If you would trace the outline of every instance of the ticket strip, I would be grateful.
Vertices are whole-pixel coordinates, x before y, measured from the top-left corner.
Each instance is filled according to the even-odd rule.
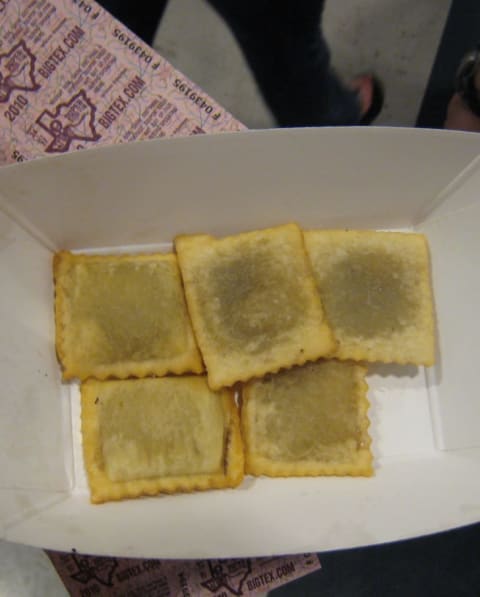
[[[320,568],[320,563],[316,554],[304,554],[285,557],[200,560],[188,560],[184,561],[172,560],[138,559],[88,556],[72,553],[47,552],[47,553],[70,594],[74,597],[99,596],[107,595],[149,597],[174,597],[178,596],[213,597],[248,596],[266,593],[295,579],[306,575]]]
[[[144,139],[242,130],[246,128],[198,87],[93,1],[75,0],[0,0],[0,164],[21,162],[46,155],[58,154],[100,145],[109,145]]]

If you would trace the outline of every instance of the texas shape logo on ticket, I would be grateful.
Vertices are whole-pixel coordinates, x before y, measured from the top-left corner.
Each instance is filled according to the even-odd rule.
[[[87,96],[85,91],[81,90],[71,98],[68,102],[64,102],[57,105],[54,111],[44,110],[35,122],[52,137],[51,143],[46,147],[45,151],[49,153],[66,152],[69,150],[71,144],[73,140],[86,141],[97,141],[102,137],[96,131],[94,121],[96,107]]]
[[[211,577],[200,584],[212,593],[216,593],[222,588],[227,589],[231,594],[239,596],[243,594],[242,589],[243,584],[252,570],[251,561],[248,559],[232,559],[218,560],[208,560]]]
[[[78,570],[71,574],[70,577],[78,582],[85,584],[92,580],[96,580],[105,586],[113,586],[113,575],[115,570],[118,566],[118,562],[116,558],[110,557],[102,557],[86,556],[72,552],[71,557]]]
[[[14,90],[31,91],[37,91],[41,86],[36,82],[34,72],[34,67],[36,59],[23,40],[14,46],[6,53],[0,54],[0,103],[7,102]]]

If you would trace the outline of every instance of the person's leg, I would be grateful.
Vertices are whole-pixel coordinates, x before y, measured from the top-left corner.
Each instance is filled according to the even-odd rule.
[[[168,0],[135,0],[135,2],[128,0],[98,0],[99,4],[125,25],[139,37],[148,44],[152,45],[155,34]]]
[[[464,102],[458,93],[455,93],[452,97],[448,105],[446,119],[444,124],[444,128],[454,130],[459,130],[475,132],[480,132],[480,116],[474,114]]]
[[[238,42],[253,73],[263,97],[280,126],[349,125],[361,121],[362,111],[358,93],[342,84],[331,68],[329,50],[321,32],[321,22],[324,0],[241,0],[208,0],[230,27]]]
[[[462,60],[456,74],[455,81],[455,91],[448,105],[444,128],[457,130],[461,130],[475,132],[480,132],[480,43],[477,43],[475,49],[467,53]]]

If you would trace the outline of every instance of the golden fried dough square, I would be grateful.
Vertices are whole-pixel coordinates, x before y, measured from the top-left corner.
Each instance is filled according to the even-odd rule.
[[[84,255],[61,252],[54,257],[56,333],[56,349],[63,368],[63,379],[79,378],[83,380],[91,376],[97,379],[139,377],[154,375],[162,376],[167,373],[202,372],[203,366],[193,333],[186,306],[176,257],[172,254],[132,255]]]
[[[304,245],[302,232],[295,223],[218,239],[205,235],[177,236],[175,244],[193,328],[206,366],[209,385],[215,389],[283,368],[313,360],[333,350],[335,345],[331,331],[325,321],[322,307]]]
[[[249,382],[243,389],[241,417],[242,433],[245,446],[245,463],[246,473],[276,477],[337,475],[368,476],[373,474],[370,446],[367,391],[365,379],[366,369],[355,363],[332,360],[319,361],[269,375],[262,379]]]
[[[321,294],[326,316],[338,342],[338,347],[333,356],[338,358],[403,364],[430,365],[434,364],[435,346],[434,313],[430,276],[429,252],[426,238],[422,234],[391,232],[324,230],[305,231],[305,242],[313,267],[318,288]]]
[[[242,481],[244,473],[244,460],[238,413],[232,392],[228,390],[217,392],[210,390],[204,376],[186,376],[142,379],[99,381],[90,379],[81,385],[83,447],[85,464],[93,503],[167,493],[234,487]]]

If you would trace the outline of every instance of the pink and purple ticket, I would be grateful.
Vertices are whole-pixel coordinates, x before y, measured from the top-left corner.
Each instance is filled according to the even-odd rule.
[[[243,130],[244,126],[197,86],[92,0],[0,0],[0,164],[19,162],[46,155],[58,154],[99,145],[108,145],[144,139]]]

